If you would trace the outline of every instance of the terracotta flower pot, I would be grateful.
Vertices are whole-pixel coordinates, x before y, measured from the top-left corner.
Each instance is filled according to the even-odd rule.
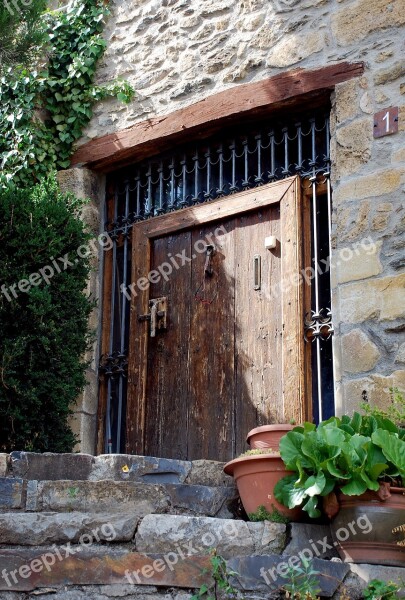
[[[234,477],[244,509],[248,514],[256,511],[259,506],[263,505],[271,513],[275,507],[280,513],[294,521],[300,520],[302,513],[301,509],[289,509],[277,501],[274,496],[274,488],[277,482],[286,475],[291,474],[291,471],[286,471],[285,466],[279,454],[250,455],[239,457],[227,463],[224,468],[225,473]]]
[[[252,449],[257,449],[272,448],[276,453],[279,449],[279,443],[281,438],[287,433],[292,430],[294,426],[287,424],[276,424],[272,425],[264,425],[251,430],[248,434],[246,440]]]
[[[387,498],[383,501],[377,492],[368,491],[359,496],[347,496],[342,493],[338,494],[338,499],[340,510],[331,524],[331,530],[335,545],[341,557],[345,562],[374,564],[405,567],[405,547],[396,543],[405,537],[402,532],[392,533],[392,529],[405,523],[405,488],[395,488],[391,487]]]

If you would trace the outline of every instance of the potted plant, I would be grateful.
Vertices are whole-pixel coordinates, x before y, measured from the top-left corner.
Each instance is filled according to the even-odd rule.
[[[239,457],[227,463],[224,467],[224,472],[229,475],[234,477],[243,506],[247,514],[254,513],[262,506],[271,513],[272,511],[276,510],[284,516],[291,520],[299,520],[302,511],[299,508],[291,509],[280,503],[276,499],[274,495],[274,488],[278,481],[291,473],[291,471],[286,470],[284,463],[279,454],[270,448],[265,449],[256,449],[247,451]]]
[[[278,452],[280,439],[289,431],[293,429],[293,424],[271,424],[257,427],[249,431],[246,440],[251,449],[257,449],[272,448],[273,450]]]
[[[332,418],[319,424],[305,423],[303,427],[296,427],[280,440],[280,453],[287,469],[294,472],[278,482],[274,490],[276,500],[292,509],[300,507],[312,518],[317,518],[323,513],[334,519],[331,524],[332,534],[342,558],[349,561],[405,566],[405,549],[398,544],[393,529],[402,525],[405,508],[405,430],[386,417],[379,414],[361,415],[355,412],[353,417]],[[357,523],[361,515],[367,517],[370,524],[369,531],[359,531],[347,524]]]

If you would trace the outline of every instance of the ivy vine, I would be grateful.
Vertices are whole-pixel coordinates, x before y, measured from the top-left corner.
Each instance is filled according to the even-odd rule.
[[[68,168],[75,144],[92,117],[92,107],[98,101],[113,96],[126,103],[131,101],[135,92],[128,83],[117,81],[102,86],[94,85],[96,66],[105,49],[106,43],[102,36],[104,20],[109,11],[103,0],[73,0],[67,8],[48,12],[44,16],[48,30],[48,40],[44,50],[44,66],[32,71],[22,67],[7,70],[0,79],[0,160],[1,164],[0,187],[9,186],[11,182],[21,187],[42,180],[51,170]]]

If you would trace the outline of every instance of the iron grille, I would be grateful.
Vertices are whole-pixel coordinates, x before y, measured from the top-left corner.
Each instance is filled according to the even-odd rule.
[[[315,265],[330,255],[331,196],[330,191],[329,115],[317,114],[303,117],[298,121],[266,123],[242,128],[237,133],[225,131],[219,136],[177,148],[173,153],[157,156],[117,172],[108,179],[105,212],[105,228],[113,241],[110,257],[112,268],[104,299],[108,296],[109,312],[108,342],[104,344],[105,353],[100,358],[101,387],[106,395],[105,452],[112,453],[125,451],[125,430],[130,297],[122,292],[131,284],[131,228],[134,223],[173,211],[228,196],[231,203],[235,193],[298,174],[311,190],[312,246],[312,259]],[[313,362],[313,414],[316,421],[334,414],[332,342],[333,328],[330,307],[330,283],[329,272],[320,274],[316,268],[315,282],[313,286],[311,314],[306,315],[306,338],[314,343]],[[319,183],[326,185],[326,194],[318,195]]]

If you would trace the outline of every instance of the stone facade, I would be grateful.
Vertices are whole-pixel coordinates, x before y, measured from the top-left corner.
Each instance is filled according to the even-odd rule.
[[[364,76],[337,85],[332,95],[331,142],[333,196],[333,249],[332,264],[336,398],[337,413],[351,412],[366,397],[372,403],[387,405],[391,386],[405,387],[405,354],[403,341],[405,310],[405,215],[403,202],[405,187],[405,71],[403,62],[405,14],[401,3],[387,0],[209,0],[198,2],[192,0],[112,0],[105,30],[108,49],[98,69],[97,79],[100,84],[118,76],[127,79],[138,93],[128,107],[114,100],[97,105],[91,122],[79,144],[121,130],[141,121],[167,114],[227,89],[231,90],[240,84],[261,80],[294,68],[313,69],[344,60],[365,62]],[[373,114],[391,106],[399,106],[399,132],[379,139],[373,139]],[[85,435],[85,424],[79,430]]]

